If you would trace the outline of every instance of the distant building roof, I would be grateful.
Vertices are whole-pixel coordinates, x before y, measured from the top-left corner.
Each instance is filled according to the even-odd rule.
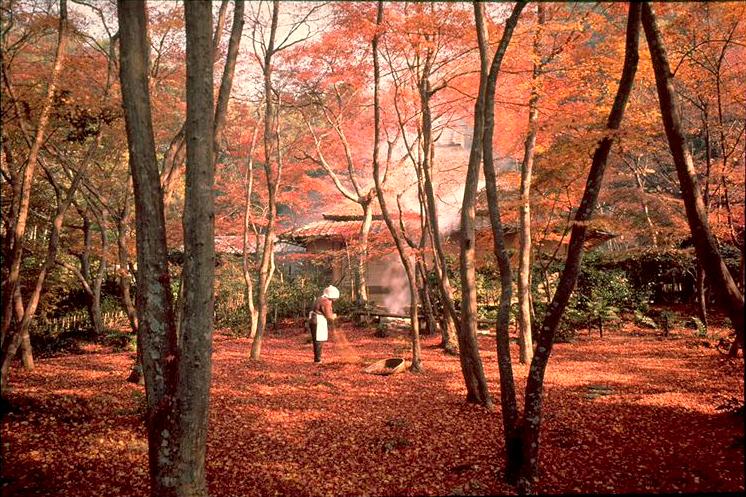
[[[360,204],[347,200],[344,201],[344,202],[323,213],[322,216],[325,220],[334,221],[362,221],[363,217],[363,211]],[[376,199],[374,199],[372,203],[373,213],[373,218],[379,220],[383,220],[380,208]]]
[[[359,233],[362,217],[356,220],[345,220],[327,219],[325,214],[324,220],[313,222],[292,230],[287,231],[280,236],[283,238],[301,244],[305,244],[315,240],[324,239],[344,241],[357,237]],[[385,223],[381,220],[373,220],[371,227],[371,234],[374,235],[384,232],[386,229]]]
[[[313,241],[323,239],[333,241],[346,242],[350,240],[357,239],[363,219],[362,210],[359,205],[352,202],[348,202],[322,214],[323,220],[313,222],[286,231],[279,236],[291,243],[305,245]],[[377,241],[387,245],[391,240],[388,230],[377,203],[374,203],[373,218],[370,231],[371,242]],[[404,212],[403,215],[407,229],[410,233],[419,233],[419,214],[412,212]],[[399,213],[397,209],[392,214],[394,223],[399,225]]]
[[[243,239],[242,235],[219,235],[215,237],[215,252],[220,253],[238,255],[243,255]],[[276,241],[274,250],[275,254],[298,253],[303,252],[303,248],[293,244],[280,241]],[[252,234],[250,234],[247,245],[249,253],[256,253],[256,237]]]

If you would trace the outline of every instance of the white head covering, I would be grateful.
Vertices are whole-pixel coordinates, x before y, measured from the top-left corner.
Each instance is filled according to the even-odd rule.
[[[337,299],[340,297],[340,293],[338,289],[334,286],[330,285],[324,289],[323,294],[322,296],[331,299]]]

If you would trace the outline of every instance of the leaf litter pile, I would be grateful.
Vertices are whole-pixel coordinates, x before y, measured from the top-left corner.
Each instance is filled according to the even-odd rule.
[[[464,403],[465,391],[458,358],[441,353],[438,336],[423,337],[424,373],[379,376],[362,373],[365,366],[383,358],[406,356],[410,347],[403,332],[383,339],[346,323],[337,339],[324,347],[324,363],[313,365],[311,347],[303,330],[289,327],[265,337],[262,362],[249,362],[250,340],[215,333],[207,463],[210,494],[258,496],[289,495],[378,496],[500,494],[514,493],[513,488],[502,482],[503,448],[500,414]],[[647,331],[627,326],[601,339],[581,336],[574,344],[556,344],[547,370],[538,493],[738,492],[744,490],[743,414],[734,414],[732,407],[743,402],[743,359],[728,359],[712,348],[703,347],[689,329],[664,339]],[[2,494],[87,496],[148,495],[147,446],[143,422],[144,400],[143,388],[124,382],[134,355],[93,348],[84,354],[41,359],[33,372],[12,371],[12,410],[2,421]],[[480,348],[493,399],[500,401],[494,337],[480,336]],[[528,371],[516,362],[514,369],[521,393]]]

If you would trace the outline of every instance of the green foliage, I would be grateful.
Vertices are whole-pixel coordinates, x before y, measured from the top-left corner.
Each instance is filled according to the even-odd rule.
[[[625,272],[620,269],[611,269],[604,267],[603,262],[599,255],[592,253],[585,256],[578,278],[578,282],[569,302],[556,337],[557,342],[570,341],[580,328],[586,327],[590,330],[595,327],[601,331],[606,324],[620,322],[623,311],[633,313],[637,319],[643,320],[649,308],[650,290],[646,287],[638,288],[633,285]],[[546,310],[546,297],[539,294],[538,284],[535,278],[533,290],[536,316],[538,320],[542,320]],[[552,269],[561,270],[561,265]]]
[[[334,302],[333,307],[335,313],[340,316],[349,316],[354,311],[358,309],[358,305],[350,298],[343,294],[339,299]],[[311,298],[308,304],[309,311],[311,304],[316,297],[322,293],[323,289],[319,289],[319,293]]]
[[[81,344],[85,342],[94,342],[98,338],[90,327],[85,326],[81,327],[67,328],[45,327],[33,328],[30,334],[33,349],[36,357],[49,357],[61,354],[77,354],[82,353]]]
[[[312,266],[308,270],[295,271],[291,277],[287,267],[278,267],[275,273],[267,295],[268,309],[268,323],[288,318],[297,319],[305,316],[316,298],[322,294],[324,287],[328,285],[325,275]],[[223,257],[221,263],[216,272],[215,328],[230,328],[235,334],[246,334],[250,328],[251,317],[245,296],[246,290],[240,259],[233,257]],[[346,299],[341,299],[335,303],[335,312],[342,315],[345,309],[353,305]],[[254,274],[254,291],[256,292],[258,282]]]
[[[647,327],[651,329],[657,329],[658,327],[657,323],[650,317],[646,315],[638,309],[634,309],[634,323],[639,326],[643,327]]]
[[[692,324],[696,327],[696,336],[699,338],[708,338],[708,330],[706,326],[699,317],[692,317],[691,320]]]
[[[124,333],[116,331],[112,331],[103,336],[103,343],[112,347],[114,351],[119,352],[124,351],[135,352],[137,349],[137,336],[133,333]]]
[[[292,278],[286,278],[281,281],[275,281],[270,287],[268,295],[268,304],[274,320],[275,315],[278,320],[285,318],[301,318],[309,311],[315,299],[322,294],[324,286],[307,275],[300,274]],[[335,304],[335,312],[340,313],[340,305],[345,305],[338,301]]]

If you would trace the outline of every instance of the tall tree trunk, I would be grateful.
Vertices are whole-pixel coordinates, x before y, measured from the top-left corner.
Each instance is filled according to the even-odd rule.
[[[215,109],[214,126],[213,136],[214,136],[216,160],[223,134],[228,106],[229,99],[231,92],[237,59],[244,22],[244,0],[235,0],[234,7],[234,14],[226,59]],[[219,37],[217,30],[214,36]],[[218,44],[213,42],[213,48]]]
[[[373,159],[373,173],[377,195],[383,218],[394,241],[407,277],[410,296],[410,308],[412,355],[411,372],[422,372],[421,350],[419,331],[418,304],[418,292],[416,286],[416,277],[412,263],[406,251],[400,234],[397,230],[389,213],[381,184],[380,169],[380,148],[382,123],[380,97],[380,68],[378,47],[381,32],[377,30],[373,37],[372,45],[374,72],[374,136]],[[377,6],[376,27],[381,28],[383,21],[383,2],[379,0]]]
[[[423,302],[423,307],[426,317],[428,329],[428,335],[433,333],[436,329],[435,313],[433,307],[430,292],[430,287],[428,283],[428,272],[424,260],[418,260],[417,265],[418,275],[421,283],[422,295],[421,301]]]
[[[496,84],[502,61],[525,3],[519,2],[515,6],[505,25],[501,39],[493,58],[488,74],[482,74],[481,78],[486,80],[484,100],[484,133],[482,141],[483,155],[483,165],[495,254],[500,272],[501,290],[496,328],[496,343],[500,380],[501,409],[503,422],[507,455],[506,460],[510,462],[516,453],[521,450],[518,435],[518,415],[515,390],[510,353],[509,329],[512,288],[512,274],[500,214],[493,154],[494,112]],[[489,43],[488,29],[484,13],[484,3],[475,3],[475,18],[480,54],[480,58],[487,60]],[[506,473],[510,478],[515,470],[509,463]]]
[[[696,296],[697,314],[705,329],[708,327],[707,312],[707,307],[706,286],[705,284],[706,276],[703,265],[697,257],[696,264]]]
[[[675,92],[665,48],[650,3],[644,2],[642,9],[642,21],[650,51],[664,126],[677,173],[688,221],[694,242],[697,258],[703,265],[712,287],[718,292],[719,299],[724,305],[736,332],[736,340],[739,347],[743,348],[744,326],[744,297],[737,287],[719,252],[717,242],[710,228],[704,203],[697,182],[696,173],[681,122],[681,113],[675,98]]]
[[[14,220],[13,227],[13,243],[8,265],[9,271],[6,279],[3,283],[2,294],[2,321],[0,327],[0,335],[8,339],[8,332],[12,318],[13,296],[16,286],[19,282],[21,264],[23,256],[23,240],[25,235],[35,171],[40,150],[44,142],[48,123],[60,74],[62,70],[68,38],[67,0],[60,0],[60,14],[58,32],[58,40],[52,70],[46,95],[36,127],[36,132],[29,153],[21,180],[17,216]]]
[[[212,337],[213,330],[215,253],[214,248],[214,164],[213,79],[212,62],[209,56],[212,49],[212,6],[210,1],[185,3],[186,39],[186,97],[187,103],[185,136],[187,151],[186,181],[183,222],[184,244],[184,263],[183,267],[184,299],[183,315],[179,329],[179,346],[177,396],[178,432],[172,435],[176,440],[177,464],[181,471],[176,489],[178,494],[207,496],[205,458],[211,373]]]
[[[94,281],[93,290],[93,307],[94,315],[96,320],[95,329],[103,331],[104,325],[102,317],[101,304],[102,287],[106,276],[107,266],[106,255],[108,251],[107,220],[106,213],[103,211],[97,216],[101,232],[101,255],[99,259],[99,267]]]
[[[480,76],[478,96],[475,105],[473,138],[468,163],[460,221],[460,244],[459,261],[462,293],[460,326],[458,332],[460,359],[467,390],[467,401],[491,408],[492,404],[485,377],[476,337],[477,319],[475,261],[475,201],[478,187],[479,167],[482,160],[484,132],[484,113],[488,70],[489,72],[487,53],[480,50]],[[475,2],[475,17],[483,8]],[[480,33],[483,27],[478,23],[476,32]]]
[[[616,138],[615,131],[619,129],[633,84],[638,62],[638,54],[641,6],[637,3],[630,3],[626,32],[625,57],[621,79],[607,123],[607,134],[600,142],[595,151],[581,202],[575,215],[568,248],[567,258],[553,298],[542,324],[534,357],[531,363],[525,393],[525,404],[523,416],[521,420],[521,460],[512,464],[520,468],[518,482],[519,491],[523,493],[531,493],[532,485],[538,474],[539,438],[542,412],[543,384],[545,371],[560,321],[576,283],[582,261],[584,243],[587,229],[596,205],[605,170],[610,149]]]
[[[136,337],[138,333],[138,326],[136,309],[131,294],[131,282],[129,268],[129,258],[127,244],[127,232],[129,228],[131,215],[129,203],[130,195],[125,195],[124,204],[121,210],[116,217],[118,266],[117,279],[122,299],[122,303],[129,322],[131,331]],[[144,381],[142,366],[142,356],[140,343],[137,341],[137,353],[135,361],[133,364],[127,381],[138,384],[143,385]]]
[[[442,340],[440,345],[448,354],[456,354],[458,340],[456,331],[458,318],[452,296],[452,290],[446,268],[446,259],[442,244],[433,184],[432,163],[433,165],[432,119],[430,105],[431,89],[428,77],[430,65],[423,73],[419,86],[420,105],[422,112],[422,139],[423,161],[422,165],[423,179],[423,187],[426,211],[436,261],[435,266],[439,289],[440,299],[444,307],[443,312]]]
[[[538,127],[538,106],[539,94],[538,87],[540,74],[540,40],[544,22],[544,7],[542,3],[537,3],[537,26],[533,44],[533,55],[535,60],[533,65],[531,94],[529,100],[529,108],[528,131],[524,146],[524,155],[521,167],[519,226],[518,286],[519,313],[518,317],[519,331],[519,360],[521,364],[529,364],[533,356],[533,350],[531,314],[531,255],[532,251],[530,197],[535,146]]]
[[[435,254],[433,267],[435,272],[439,299],[443,308],[440,316],[441,328],[441,342],[438,347],[443,348],[445,353],[453,355],[458,355],[458,345],[457,326],[458,320],[452,296],[452,290],[446,269],[442,264],[441,260],[438,255],[438,249],[435,249]],[[433,247],[435,247],[435,238],[434,229],[431,224],[429,233]]]
[[[163,196],[155,153],[148,84],[148,56],[149,46],[146,36],[145,1],[118,0],[117,5],[120,34],[120,76],[128,142],[129,160],[135,194],[138,271],[136,301],[138,316],[138,341],[141,348],[147,405],[146,421],[148,437],[151,496],[177,495],[176,487],[180,477],[174,444],[178,426],[173,416],[176,406],[173,386],[177,383],[177,370],[178,351],[168,264]]]
[[[120,215],[116,221],[117,231],[117,249],[119,270],[117,279],[122,297],[123,306],[133,333],[137,334],[138,327],[136,309],[131,296],[131,283],[129,269],[129,259],[127,243],[127,232],[129,228],[131,213],[129,206],[129,195],[127,195]]]

